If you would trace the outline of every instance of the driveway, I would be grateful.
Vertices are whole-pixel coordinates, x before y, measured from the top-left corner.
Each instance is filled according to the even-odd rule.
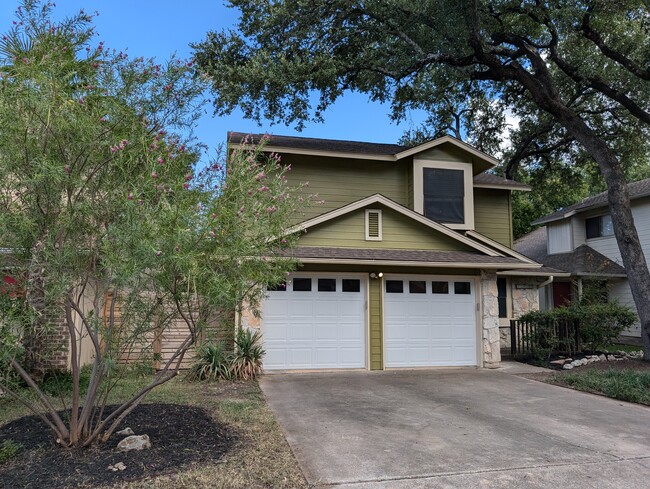
[[[647,488],[650,480],[650,408],[536,382],[496,370],[479,369],[452,369],[373,372],[352,372],[265,375],[259,383],[280,423],[309,483],[318,486],[356,489],[452,487],[486,487],[493,488],[550,487]]]

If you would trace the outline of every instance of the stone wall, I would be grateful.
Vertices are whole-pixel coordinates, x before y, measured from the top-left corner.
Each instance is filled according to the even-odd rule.
[[[510,292],[511,309],[512,313],[511,318],[516,319],[529,312],[539,310],[539,294],[538,287],[542,280],[532,277],[512,277],[510,280],[511,287]],[[500,327],[500,336],[501,348],[510,349],[510,331],[509,327]]]
[[[482,338],[483,366],[487,368],[495,368],[499,367],[501,359],[500,348],[499,323],[498,310],[498,292],[496,280],[496,272],[488,271],[481,271],[481,282]]]

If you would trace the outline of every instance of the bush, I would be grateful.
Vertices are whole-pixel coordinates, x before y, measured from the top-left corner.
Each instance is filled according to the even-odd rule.
[[[262,362],[265,352],[261,345],[262,336],[259,331],[252,332],[251,330],[239,329],[235,338],[235,351],[229,354],[223,342],[215,344],[208,343],[198,346],[195,360],[188,375],[189,380],[246,380],[253,379],[262,372]]]
[[[547,311],[535,311],[522,316],[519,320],[532,324],[532,330],[525,338],[531,344],[531,353],[541,360],[548,359],[554,352],[563,351],[572,354],[576,349],[593,351],[611,345],[621,332],[631,326],[636,320],[636,316],[631,309],[615,302],[600,304],[576,304]],[[576,345],[575,330],[576,324],[579,329],[579,345]]]
[[[192,380],[228,380],[232,379],[231,368],[231,357],[222,341],[216,344],[206,343],[197,347],[195,360],[187,377]]]
[[[261,341],[262,337],[259,331],[252,332],[251,330],[239,329],[235,339],[235,351],[232,358],[231,371],[234,378],[244,380],[253,379],[262,372],[262,362],[265,352],[261,345]]]

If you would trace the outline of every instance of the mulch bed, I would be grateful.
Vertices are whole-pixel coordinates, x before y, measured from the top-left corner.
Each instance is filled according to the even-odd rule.
[[[18,455],[0,466],[0,488],[93,487],[175,473],[191,463],[215,463],[237,443],[237,435],[231,428],[221,425],[204,409],[192,406],[171,404],[143,404],[134,410],[122,423],[118,430],[129,426],[137,435],[148,434],[152,445],[151,449],[121,453],[114,449],[123,437],[114,434],[103,446],[86,449],[65,449],[55,446],[52,433],[39,418],[32,416],[23,417],[0,427],[0,443],[8,439],[21,444],[22,448]],[[124,471],[112,472],[107,466],[122,462],[126,467]]]

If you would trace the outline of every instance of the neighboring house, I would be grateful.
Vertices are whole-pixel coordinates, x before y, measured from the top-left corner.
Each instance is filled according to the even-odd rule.
[[[545,265],[570,273],[570,277],[556,280],[540,291],[540,308],[550,309],[580,298],[587,293],[598,296],[603,300],[616,300],[636,310],[613,230],[606,193],[604,192],[537,220],[531,224],[543,226],[516,241],[514,247],[517,251]],[[628,184],[633,216],[645,256],[650,256],[650,178]],[[638,323],[622,334],[640,337],[640,324]]]
[[[498,161],[455,138],[443,137],[411,148],[397,145],[291,137],[272,136],[264,151],[279,153],[282,164],[292,165],[288,177],[290,186],[309,181],[308,193],[317,194],[322,203],[309,203],[295,219],[295,225],[289,232],[301,234],[297,246],[291,252],[302,264],[285,282],[269,291],[261,306],[262,318],[258,319],[249,310],[242,313],[242,324],[262,331],[266,353],[264,370],[357,368],[375,370],[396,367],[455,366],[498,367],[500,360],[499,326],[508,324],[509,319],[538,307],[538,286],[557,270],[542,269],[540,264],[512,250],[511,191],[528,191],[528,186],[487,173]],[[229,133],[229,146],[240,145],[247,134]]]

